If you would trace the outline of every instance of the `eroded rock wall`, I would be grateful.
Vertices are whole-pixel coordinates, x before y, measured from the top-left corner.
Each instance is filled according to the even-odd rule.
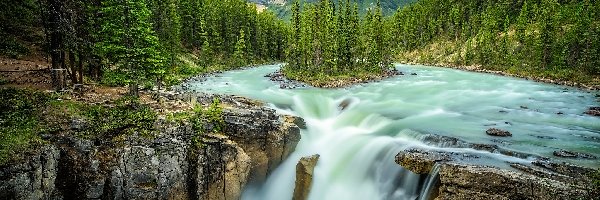
[[[235,104],[224,109],[225,127],[224,133],[202,134],[200,143],[195,143],[192,138],[198,135],[189,124],[178,124],[161,120],[156,123],[156,135],[146,137],[136,134],[116,136],[99,140],[90,140],[64,135],[52,137],[46,146],[22,162],[8,166],[0,167],[0,199],[193,199],[213,199],[220,200],[239,199],[245,185],[251,181],[262,180],[283,160],[292,152],[300,138],[299,127],[293,123],[293,117],[276,115],[274,110],[233,99],[224,99]]]

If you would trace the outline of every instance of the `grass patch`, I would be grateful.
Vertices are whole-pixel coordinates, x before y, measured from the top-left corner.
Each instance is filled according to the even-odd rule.
[[[82,121],[82,128],[74,130],[74,135],[85,139],[110,139],[129,134],[137,133],[145,137],[152,137],[155,129],[154,124],[157,118],[156,113],[149,107],[141,103],[136,98],[126,97],[122,98],[115,102],[107,105],[89,105],[84,103],[67,100],[60,100],[61,96],[57,94],[49,94],[28,90],[9,88],[0,90],[0,136],[0,165],[4,165],[21,160],[44,143],[39,135],[46,134],[55,134],[70,129],[72,120],[76,119]]]
[[[43,93],[26,90],[10,89],[0,89],[0,122],[0,165],[4,165],[10,162],[18,160],[37,146],[43,143],[39,135],[40,132],[48,131],[48,127],[41,123],[40,112],[47,105],[50,100],[49,96]]]
[[[82,130],[76,130],[76,136],[87,139],[108,138],[113,138],[117,136],[129,134],[138,133],[144,136],[151,137],[154,130],[154,123],[157,119],[157,115],[149,106],[140,103],[138,99],[131,97],[124,97],[111,104],[105,105],[89,105],[84,103],[71,101],[53,101],[49,108],[51,116],[56,119],[48,120],[57,123],[69,123],[73,120],[78,119],[83,125]]]
[[[599,168],[596,172],[591,175],[592,180],[595,188],[597,191],[600,191],[600,170]]]
[[[193,128],[196,132],[196,135],[192,139],[193,144],[198,148],[202,147],[202,135],[207,132],[216,133],[222,132],[225,128],[225,124],[223,116],[223,111],[219,99],[215,98],[211,104],[206,108],[200,105],[196,105],[189,119],[192,124]]]
[[[87,121],[89,128],[82,132],[82,136],[103,137],[108,137],[110,138],[124,134],[129,134],[138,133],[143,136],[150,137],[154,128],[154,122],[156,121],[157,117],[156,113],[148,106],[140,103],[139,100],[131,97],[125,97],[118,100],[114,106],[89,106],[82,110],[84,118]]]

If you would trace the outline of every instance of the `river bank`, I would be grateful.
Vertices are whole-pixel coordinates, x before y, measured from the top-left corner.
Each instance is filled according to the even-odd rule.
[[[492,70],[486,69],[480,65],[472,65],[468,66],[464,65],[460,65],[449,63],[441,63],[433,62],[435,63],[404,61],[398,62],[402,64],[415,65],[426,65],[433,66],[450,68],[467,71],[500,75],[501,76],[507,76],[526,79],[527,80],[533,80],[533,81],[566,86],[575,87],[587,90],[600,90],[600,84],[589,84],[570,81],[560,80],[553,79],[535,76],[529,75],[524,75],[517,73],[512,73],[505,71]]]

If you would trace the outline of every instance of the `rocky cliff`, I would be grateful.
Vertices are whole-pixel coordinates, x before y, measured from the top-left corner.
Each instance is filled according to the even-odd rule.
[[[299,128],[294,122],[301,121],[293,117],[276,115],[274,110],[262,107],[242,98],[220,97],[226,104],[223,114],[225,122],[224,130],[218,134],[202,134],[199,142],[193,142],[197,134],[190,124],[170,122],[161,118],[156,123],[157,133],[150,137],[137,134],[131,134],[93,140],[73,136],[67,133],[50,136],[45,146],[22,162],[0,167],[0,199],[218,199],[238,199],[244,187],[249,181],[261,181],[283,160],[292,152],[300,138]],[[198,97],[198,102],[206,101],[207,97]]]

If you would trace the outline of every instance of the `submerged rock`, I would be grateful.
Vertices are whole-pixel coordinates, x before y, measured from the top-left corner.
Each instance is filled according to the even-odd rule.
[[[314,169],[319,159],[320,155],[316,154],[316,155],[301,158],[296,166],[296,176],[294,192],[292,200],[304,200],[308,199],[308,195],[309,195],[312,184]]]
[[[487,136],[488,135],[502,137],[508,137],[513,135],[508,131],[503,130],[495,128],[491,128],[486,131]]]
[[[272,81],[280,84],[280,88],[283,89],[288,89],[303,88],[307,87],[307,84],[294,80],[289,79],[285,76],[281,70],[277,71],[266,75],[264,76],[268,78]]]
[[[348,99],[346,99],[342,101],[338,106],[339,109],[343,111],[344,110],[352,103],[352,100]]]
[[[558,151],[554,151],[553,154],[554,156],[568,158],[572,158],[589,159],[596,159],[596,156],[588,154],[575,152],[564,150],[560,150]]]

